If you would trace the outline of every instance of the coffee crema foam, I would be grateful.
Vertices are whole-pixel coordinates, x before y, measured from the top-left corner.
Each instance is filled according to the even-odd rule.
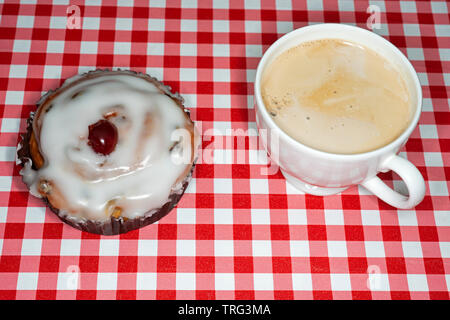
[[[266,69],[262,77],[261,93],[264,103],[276,124],[291,137],[312,148],[327,152],[341,154],[351,154],[367,152],[388,144],[397,138],[408,126],[412,118],[410,94],[406,83],[395,66],[374,51],[358,44],[336,39],[327,39],[306,42],[287,50],[278,56]]]

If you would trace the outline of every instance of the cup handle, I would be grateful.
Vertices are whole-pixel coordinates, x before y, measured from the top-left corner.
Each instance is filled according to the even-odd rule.
[[[425,182],[420,172],[412,163],[405,159],[396,155],[394,155],[386,160],[381,167],[381,169],[391,170],[398,174],[405,183],[409,192],[409,196],[406,196],[397,192],[385,184],[380,178],[376,176],[365,181],[361,185],[385,202],[396,208],[405,209],[411,209],[422,201],[425,195]]]

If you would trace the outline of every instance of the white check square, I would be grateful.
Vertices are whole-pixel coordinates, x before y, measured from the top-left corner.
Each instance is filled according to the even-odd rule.
[[[193,68],[180,68],[179,71],[179,75],[180,81],[188,81],[193,82],[197,81],[197,69]]]
[[[268,180],[266,179],[250,179],[250,193],[253,194],[268,194],[269,192]]]
[[[407,54],[409,59],[412,60],[416,60],[423,61],[424,59],[424,53],[422,48],[407,48]]]
[[[190,240],[184,239],[182,240],[177,240],[176,243],[176,248],[177,256],[190,256],[194,257],[196,253],[196,241],[194,240]]]
[[[14,147],[0,146],[0,161],[15,161],[16,153],[16,147]]]
[[[292,10],[292,6],[291,1],[283,0],[276,0],[276,9],[279,10]]]
[[[379,1],[371,0],[370,3],[370,4],[378,7],[380,12],[386,12],[385,4],[384,1]]]
[[[129,55],[131,52],[131,43],[129,42],[114,42],[114,54],[118,55],[122,54],[123,55]]]
[[[450,33],[450,25],[440,24],[436,24],[434,25],[435,29],[435,32],[437,37],[449,37]]]
[[[444,80],[444,82],[446,86],[450,86],[450,73],[445,73],[443,74]]]
[[[68,20],[67,17],[55,16],[51,16],[50,19],[50,29],[66,29]]]
[[[164,55],[164,44],[162,43],[153,43],[149,42],[147,45],[147,54],[152,55]]]
[[[195,273],[182,273],[178,272],[177,274],[176,272],[176,290],[195,290],[196,286],[196,277]]]
[[[402,244],[404,258],[422,258],[423,256],[422,247],[420,242],[412,241],[403,241]]]
[[[3,118],[2,123],[1,132],[6,133],[15,133],[19,132],[20,127],[21,119],[15,118]],[[16,103],[6,103],[9,104],[19,104],[17,100]],[[7,91],[7,95],[8,97],[8,93]]]
[[[442,167],[444,166],[444,162],[442,160],[442,154],[439,152],[425,152],[424,151],[423,156],[425,160],[425,165],[428,167]]]
[[[367,257],[384,257],[386,256],[384,247],[384,243],[381,241],[366,241],[364,242],[366,254]]]
[[[64,41],[56,40],[51,40],[47,41],[47,53],[64,53],[64,49],[65,43]]]
[[[119,240],[115,239],[102,239],[100,240],[99,249],[99,256],[118,256],[119,254]]]
[[[261,57],[262,55],[262,46],[260,45],[254,45],[248,44],[245,46],[246,50],[246,56],[249,57]]]
[[[212,150],[213,151],[213,155],[212,159],[208,153],[204,158],[204,163],[213,164],[211,163],[218,164],[232,164],[233,162],[233,154],[234,154],[233,150],[223,149],[216,149]],[[213,146],[211,144],[210,148]],[[209,150],[206,152],[210,152]]]
[[[218,9],[228,9],[229,7],[229,5],[228,1],[218,0],[213,0],[213,8]]]
[[[150,4],[151,7],[155,7],[164,8],[166,7],[166,1],[164,0],[152,0]]]
[[[117,6],[120,7],[133,7],[134,5],[134,1],[132,0],[117,0]]]
[[[243,0],[245,1],[244,3],[245,9],[257,9],[257,10],[261,9],[261,2],[258,0]]]
[[[62,66],[50,65],[46,65],[44,68],[44,78],[49,79],[59,79],[61,78]]]
[[[398,211],[398,215],[399,225],[402,226],[416,226],[418,225],[416,213],[414,210],[400,210]]]
[[[12,177],[10,176],[0,176],[0,191],[2,192],[6,192],[11,191],[12,179]]]
[[[407,274],[408,287],[410,291],[414,292],[417,291],[428,291],[428,285],[427,276],[424,274]]]
[[[213,44],[213,56],[216,57],[229,57],[230,54],[229,49],[229,45],[227,44]]]
[[[403,13],[415,13],[417,12],[417,8],[416,7],[415,2],[411,1],[400,1],[400,6],[402,14]]]
[[[351,290],[351,286],[350,275],[348,274],[330,274],[330,277],[331,287],[333,291],[349,291]]]
[[[339,11],[353,12],[355,11],[354,6],[354,1],[352,0],[338,0],[338,5]]]
[[[230,71],[228,68],[224,69],[215,68],[214,70],[213,68],[213,80],[216,82],[230,82]]]
[[[100,26],[100,18],[96,17],[83,17],[82,20],[82,28],[85,30],[99,30]]]
[[[362,222],[363,225],[373,225],[377,226],[381,225],[380,215],[378,211],[376,210],[361,210],[361,214]]]
[[[151,31],[164,31],[165,29],[165,20],[163,19],[149,19],[148,24],[148,30]]]
[[[196,213],[195,209],[191,208],[177,208],[177,223],[180,224],[195,224],[196,222]]]
[[[294,225],[306,225],[307,223],[306,210],[304,209],[288,209],[288,218],[289,224]]]
[[[197,20],[191,19],[182,19],[180,23],[180,27],[181,31],[186,32],[197,32]]]
[[[186,43],[181,43],[180,46],[180,55],[183,56],[197,56],[197,46],[196,44]]]
[[[0,207],[0,223],[5,223],[7,218],[7,215],[8,207]]]
[[[284,34],[289,32],[293,30],[293,23],[290,21],[277,21],[277,33]]]
[[[267,240],[253,240],[252,242],[252,246],[253,256],[266,257],[268,257],[272,255],[272,250],[271,241]]]
[[[347,257],[348,255],[346,243],[346,241],[327,241],[327,243],[328,253],[329,257]]]
[[[254,279],[254,289],[257,290],[273,290],[274,286],[273,275],[272,273],[256,273],[253,275]]]
[[[215,240],[214,243],[214,255],[217,256],[226,256],[230,257],[234,255],[234,244],[233,240]]]
[[[447,186],[447,181],[428,181],[430,193],[431,196],[448,196],[449,194]]]
[[[254,81],[256,77],[256,70],[252,69],[247,69],[246,72],[246,76],[247,82],[254,82]],[[252,109],[254,105],[253,101],[253,97],[251,96],[248,97],[249,101],[250,99],[252,100],[247,102],[247,107],[248,105],[249,109]]]
[[[214,33],[219,32],[229,32],[229,21],[227,20],[213,20],[213,27],[212,25],[213,31]]]
[[[403,24],[403,28],[405,36],[419,36],[421,35],[420,28],[418,24]]]
[[[99,290],[116,290],[117,288],[117,273],[113,273],[112,272],[108,273],[98,273],[97,278],[97,285],[96,289]]]
[[[373,291],[388,291],[390,290],[389,279],[388,275],[377,272],[371,273],[369,272],[367,276],[367,280],[366,282],[367,288]],[[369,265],[369,271],[373,266],[374,270],[379,270],[379,266],[373,265]]]
[[[26,65],[10,65],[9,76],[11,78],[26,78],[27,76],[27,72],[28,66]]]
[[[248,150],[249,158],[249,164],[256,164],[265,166],[269,163],[269,159],[265,150]],[[263,167],[261,168],[266,168],[264,167]],[[289,194],[288,191],[287,194]]]
[[[80,254],[81,243],[81,239],[62,239],[61,242],[60,251],[60,255],[63,256],[79,256]]]
[[[33,28],[34,24],[35,17],[31,15],[27,16],[24,16],[20,15],[18,16],[17,17],[17,22],[16,27],[19,28]]]
[[[310,256],[309,243],[308,241],[302,240],[291,240],[290,243],[290,252],[292,257],[308,257]]]
[[[435,211],[434,213],[434,217],[436,225],[437,226],[450,226],[450,216],[448,213],[448,211]]]
[[[423,98],[422,112],[423,111],[431,111],[431,113],[434,109],[433,108],[432,100],[429,98]],[[449,53],[450,55],[450,50]]]
[[[428,125],[422,124],[420,125],[419,126],[420,134],[421,138],[426,139],[437,139],[439,138],[436,125]]]
[[[183,95],[185,102],[185,106],[188,108],[192,108],[197,106],[197,99],[196,95],[192,94],[183,94]],[[196,126],[198,127],[198,123]]]
[[[196,1],[188,0],[181,0],[181,7],[184,8],[188,8],[195,9],[197,5],[197,2]]]
[[[13,52],[30,52],[31,42],[31,40],[23,40],[15,39],[14,42],[13,48]]]
[[[425,73],[418,72],[417,74],[419,79],[419,83],[420,81],[421,85],[425,85],[425,86],[429,85],[428,77],[429,76]]]
[[[98,50],[98,43],[94,41],[82,41],[80,47],[80,53],[83,54],[97,54]]]
[[[38,281],[39,275],[38,273],[30,272],[21,272],[18,274],[17,283],[17,290],[36,290],[37,288]]]
[[[261,33],[261,21],[247,20],[245,22],[245,32],[248,33]]]
[[[86,5],[93,6],[101,6],[102,2],[102,0],[89,0]]]
[[[251,211],[251,223],[254,224],[259,224],[266,225],[270,224],[270,210],[266,209],[256,209],[252,208]]]
[[[116,30],[123,30],[127,31],[132,30],[133,23],[133,19],[129,18],[116,18]]]
[[[156,273],[137,273],[136,285],[136,289],[139,290],[156,290],[157,282],[157,277]]]
[[[57,286],[57,290],[76,290],[80,288],[80,279],[81,277],[79,272],[80,271],[75,269],[73,272],[67,271],[69,272],[62,272],[58,273]]]
[[[231,102],[230,95],[216,94],[213,97],[213,107],[216,108],[229,108],[231,104]]]
[[[46,207],[27,207],[26,210],[26,215],[25,222],[28,223],[42,223],[45,221],[45,217]]]
[[[448,10],[447,6],[446,1],[432,1],[434,2],[430,2],[431,6],[431,11],[434,13],[438,13],[442,14],[443,13],[447,13],[448,11]]]
[[[26,256],[39,256],[41,253],[42,243],[42,239],[23,239],[22,242],[21,255]]]
[[[444,258],[450,258],[450,242],[439,242],[440,249],[441,253],[441,257]],[[1,255],[1,251],[0,253]]]
[[[307,273],[296,273],[292,274],[292,280],[293,290],[304,291],[311,291],[312,289],[312,279],[311,274]]]
[[[344,224],[343,211],[341,210],[332,210],[326,209],[324,210],[325,216],[325,221],[327,225],[342,225]]]
[[[229,194],[233,193],[232,180],[233,179],[229,179],[215,178],[214,181],[214,193],[218,194],[219,193],[225,194]]]
[[[139,240],[138,241],[138,256],[157,256],[158,242],[157,240],[153,239],[141,239]]]
[[[233,224],[233,213],[232,209],[221,209],[215,208],[214,211],[214,223],[217,224]]]
[[[235,283],[234,274],[230,273],[216,273],[214,274],[215,278],[215,290],[234,290],[235,286]]]
[[[323,9],[323,4],[322,0],[307,0],[307,7],[308,11],[322,11]]]

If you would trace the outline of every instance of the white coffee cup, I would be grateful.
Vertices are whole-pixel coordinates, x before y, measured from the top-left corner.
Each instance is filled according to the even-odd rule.
[[[316,195],[329,195],[339,193],[351,186],[360,184],[385,202],[397,208],[405,209],[414,207],[423,200],[425,193],[425,182],[417,168],[409,161],[397,155],[400,149],[404,145],[417,124],[420,116],[422,103],[422,90],[417,74],[408,59],[392,44],[380,36],[370,31],[357,27],[341,24],[318,24],[300,28],[288,33],[272,44],[264,54],[258,65],[254,86],[255,91],[256,119],[261,141],[273,161],[280,166],[282,173],[289,183],[303,192]],[[278,127],[265,108],[261,94],[261,79],[264,69],[280,54],[286,50],[303,42],[320,39],[339,39],[351,41],[365,46],[377,52],[397,67],[403,75],[411,93],[413,116],[409,125],[400,136],[390,143],[373,151],[355,154],[333,154],[314,149],[303,144],[292,138]],[[376,176],[380,172],[386,172],[390,170],[396,172],[404,182],[408,190],[409,196],[403,195],[389,187]]]

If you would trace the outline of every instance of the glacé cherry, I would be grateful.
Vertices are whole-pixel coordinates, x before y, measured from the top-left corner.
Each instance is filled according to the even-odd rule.
[[[114,124],[107,120],[100,120],[95,123],[90,125],[89,126],[88,143],[92,148],[95,152],[103,155],[107,155],[114,151],[115,148],[118,141],[118,132],[117,128]]]

